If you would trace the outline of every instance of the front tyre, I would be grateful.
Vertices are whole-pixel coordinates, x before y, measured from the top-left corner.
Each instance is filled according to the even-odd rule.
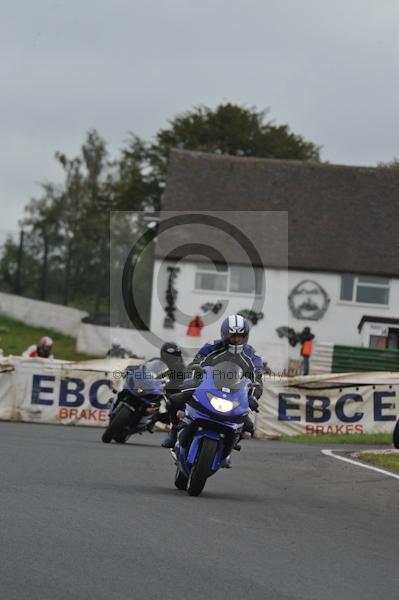
[[[188,477],[177,467],[175,476],[174,485],[180,490],[186,491],[188,482]]]
[[[122,435],[117,435],[114,437],[114,441],[119,444],[125,444],[129,436],[128,434],[120,434]]]
[[[109,443],[112,441],[112,437],[109,433],[107,428],[103,433],[101,438],[103,443]]]
[[[192,467],[188,481],[187,488],[188,494],[191,496],[199,496],[203,490],[208,477],[209,477],[218,447],[218,441],[204,437],[201,444],[195,463]]]
[[[104,432],[102,436],[102,441],[105,443],[110,443],[114,438],[118,438],[119,443],[121,443],[119,440],[126,435],[124,432],[124,430],[130,423],[132,419],[132,412],[126,406],[122,405],[113,417],[107,428]]]
[[[399,418],[398,421],[396,423],[395,428],[393,434],[393,444],[396,449],[399,449]]]

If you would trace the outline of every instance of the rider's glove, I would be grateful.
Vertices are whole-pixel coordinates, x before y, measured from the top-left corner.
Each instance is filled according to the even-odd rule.
[[[255,397],[254,396],[250,396],[248,401],[250,409],[255,412],[259,412],[259,404]]]

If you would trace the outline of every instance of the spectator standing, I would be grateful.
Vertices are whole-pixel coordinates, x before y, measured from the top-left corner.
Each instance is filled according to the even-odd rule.
[[[202,336],[201,335],[201,331],[205,325],[203,319],[198,315],[197,315],[189,322],[187,332],[187,336],[198,337]]]
[[[301,355],[303,359],[303,375],[309,375],[310,359],[313,349],[313,340],[315,337],[311,331],[310,327],[305,327],[302,331],[298,336],[299,341],[301,344]]]

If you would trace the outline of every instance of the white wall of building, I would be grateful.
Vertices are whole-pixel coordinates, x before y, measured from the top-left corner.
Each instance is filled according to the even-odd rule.
[[[341,275],[337,274],[317,273],[289,271],[289,289],[294,288],[296,284],[305,279],[310,279],[318,282],[325,290],[330,298],[329,307],[324,316],[318,321],[305,321],[296,319],[290,314],[289,324],[295,329],[299,329],[305,324],[310,326],[316,335],[318,343],[327,343],[362,346],[362,337],[358,330],[359,323],[363,315],[391,318],[399,317],[399,279],[390,279],[389,305],[375,305],[367,303],[353,303],[340,300]]]
[[[309,325],[316,336],[316,342],[360,346],[365,340],[358,331],[358,325],[363,315],[393,317],[399,317],[399,280],[391,280],[390,285],[389,306],[345,302],[340,300],[341,274],[265,269],[266,292],[262,309],[265,317],[252,328],[250,342],[263,354],[274,369],[287,368],[289,358],[299,358],[299,348],[292,349],[285,339],[278,338],[276,327],[288,325],[298,331]],[[177,265],[180,269],[174,285],[178,292],[177,307],[186,314],[181,320],[177,319],[174,329],[165,329],[164,324],[166,300],[165,296],[168,280],[167,266],[173,265],[157,260],[155,264],[151,316],[151,330],[167,340],[172,337],[183,346],[197,347],[210,340],[218,338],[221,319],[225,316],[251,307],[253,299],[251,295],[209,291],[195,290],[196,263],[181,262]],[[295,318],[292,314],[288,304],[288,295],[295,286],[305,280],[315,281],[324,289],[330,299],[327,311],[319,320],[307,320]],[[201,338],[190,338],[186,333],[188,320],[197,314],[203,315],[200,306],[207,302],[215,302],[219,300],[227,302],[227,308],[216,316],[215,322],[204,327]]]

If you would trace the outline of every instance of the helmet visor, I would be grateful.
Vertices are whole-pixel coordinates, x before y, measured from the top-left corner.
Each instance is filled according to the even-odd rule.
[[[39,346],[38,353],[39,356],[42,357],[47,358],[51,355],[52,349],[52,347],[51,346],[41,345],[43,346]]]

